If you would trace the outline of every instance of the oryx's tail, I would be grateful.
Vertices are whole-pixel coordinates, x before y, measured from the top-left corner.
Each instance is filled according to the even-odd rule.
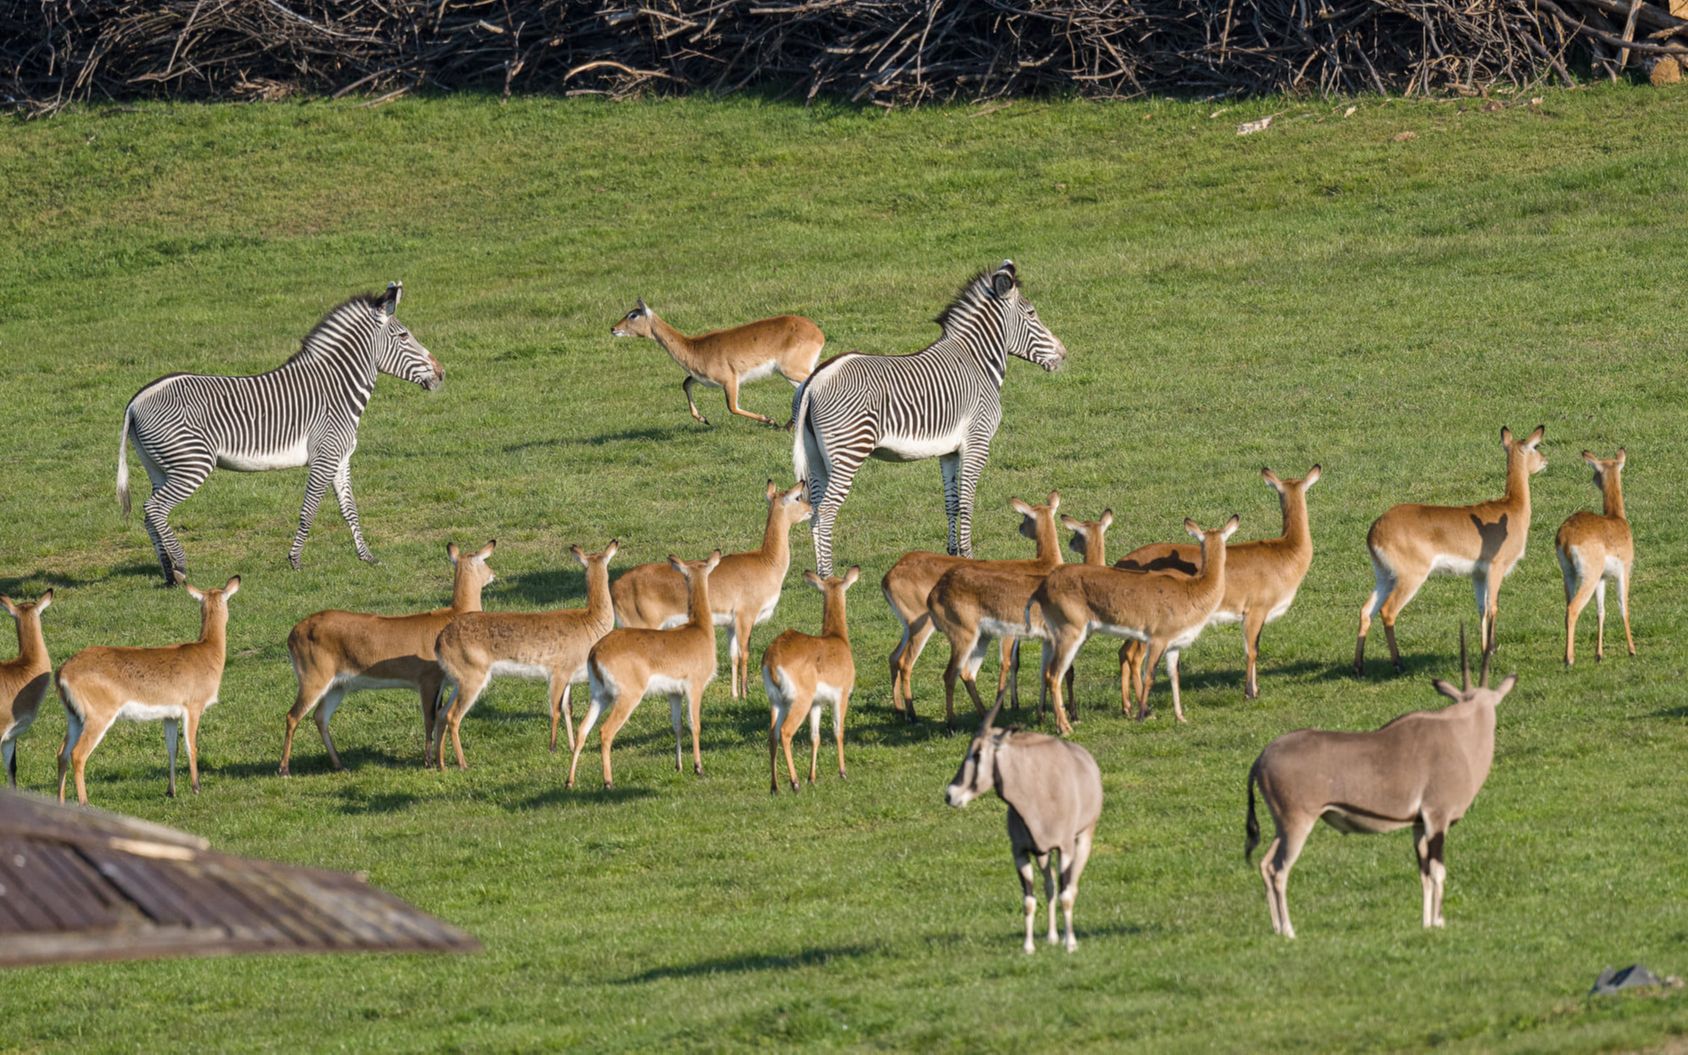
[[[1251,863],[1252,853],[1260,842],[1260,829],[1257,818],[1256,811],[1255,786],[1258,780],[1259,760],[1251,767],[1247,780],[1247,810],[1245,828],[1245,847],[1244,851],[1245,861]]]

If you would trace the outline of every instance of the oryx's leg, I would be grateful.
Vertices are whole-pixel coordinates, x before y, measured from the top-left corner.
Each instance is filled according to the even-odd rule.
[[[370,550],[364,538],[350,480],[349,461],[356,446],[355,437],[350,448],[341,455],[334,469],[333,486],[342,516],[350,529],[359,560],[369,563],[377,563],[377,559]]]
[[[1413,823],[1414,846],[1420,873],[1422,896],[1422,927],[1429,928],[1434,925],[1435,909],[1434,881],[1431,874],[1429,850],[1429,840],[1424,819],[1421,815]]]
[[[1043,874],[1045,882],[1045,901],[1047,905],[1048,924],[1046,938],[1047,943],[1054,945],[1059,942],[1057,927],[1057,902],[1058,898],[1055,881],[1057,852],[1045,853],[1038,858],[1038,865]]]
[[[815,509],[812,521],[812,535],[816,552],[817,572],[823,578],[831,576],[833,567],[832,537],[838,513],[852,486],[854,477],[870,450],[851,448],[829,449],[822,456],[827,462],[824,478],[824,492],[817,502],[811,499]],[[816,486],[811,482],[812,496]]]
[[[305,493],[300,513],[299,527],[288,554],[289,563],[296,570],[300,568],[302,551],[321,502],[333,480],[336,469],[335,462],[319,455],[309,464]]]
[[[185,447],[172,452],[173,458],[161,487],[155,479],[152,493],[143,505],[143,519],[160,561],[166,585],[174,585],[174,571],[187,572],[185,552],[169,525],[168,518],[174,508],[189,497],[201,486],[212,470],[215,463],[209,446],[196,438],[187,437]]]
[[[961,461],[959,451],[939,456],[939,464],[943,481],[947,530],[946,552],[952,556],[960,553],[957,531],[957,524],[960,508],[959,482]]]
[[[708,421],[697,408],[693,395],[693,387],[697,380],[688,374],[682,383],[682,387],[691,417],[702,424],[709,425]]]
[[[169,718],[163,720],[163,733],[167,756],[167,797],[175,798],[176,793],[176,767],[178,748],[179,723],[177,719]]]
[[[974,555],[971,535],[972,519],[977,487],[989,454],[990,434],[986,434],[969,439],[960,452],[960,470],[958,486],[958,512],[951,530],[958,547],[957,551],[959,555],[970,558]]]
[[[1028,954],[1035,954],[1034,923],[1036,910],[1035,879],[1032,857],[1026,848],[1016,843],[1013,847],[1014,860],[1022,884],[1025,927],[1024,951]]]
[[[1442,910],[1446,871],[1444,858],[1446,825],[1439,825],[1437,831],[1430,837],[1427,848],[1430,861],[1430,876],[1433,882],[1434,899],[1432,925],[1439,928],[1446,926]]]
[[[1073,927],[1073,912],[1079,880],[1085,867],[1092,845],[1094,830],[1093,826],[1077,834],[1070,861],[1064,853],[1061,861],[1062,877],[1060,898],[1065,924],[1065,948],[1070,953],[1076,950],[1077,944]]]
[[[1630,617],[1627,597],[1630,572],[1629,567],[1623,567],[1617,577],[1617,588],[1618,600],[1624,626],[1628,654],[1634,656],[1636,651],[1630,626]]]
[[[1293,816],[1280,817],[1274,812],[1273,817],[1277,833],[1262,859],[1260,868],[1265,886],[1275,932],[1290,938],[1295,936],[1287,905],[1287,882],[1289,874],[1302,850],[1316,818]]]

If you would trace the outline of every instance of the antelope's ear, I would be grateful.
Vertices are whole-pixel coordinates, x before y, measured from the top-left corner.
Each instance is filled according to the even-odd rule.
[[[648,314],[650,309],[648,307],[645,301],[641,297],[636,299],[636,308],[638,313],[643,314]]]
[[[497,540],[493,539],[488,542],[482,549],[475,554],[474,559],[478,561],[484,562],[491,556],[495,549]]]
[[[54,599],[54,590],[50,588],[37,598],[36,607],[38,613],[46,610],[52,603]]]
[[[225,601],[239,592],[241,585],[241,580],[238,575],[232,577],[226,582],[223,593]]]
[[[1187,533],[1197,538],[1202,538],[1204,533],[1200,526],[1192,519],[1186,518],[1184,522],[1184,527]]]
[[[669,554],[667,558],[668,562],[673,569],[684,576],[689,577],[683,562],[677,555]]]
[[[1046,503],[1052,511],[1058,510],[1061,502],[1061,498],[1058,490],[1050,490]]]
[[[1309,471],[1303,479],[1302,484],[1302,489],[1304,492],[1309,489],[1318,482],[1322,475],[1322,466],[1316,463]]]
[[[458,562],[460,554],[459,548],[455,542],[448,542],[446,549],[448,558],[454,565]]]
[[[1085,526],[1083,521],[1066,514],[1062,514],[1060,518],[1062,525],[1068,529],[1074,531],[1081,531]]]
[[[1433,688],[1439,693],[1453,700],[1457,701],[1463,698],[1461,692],[1454,686],[1450,683],[1440,678],[1432,679]]]
[[[1624,448],[1620,447],[1616,456],[1616,461],[1619,468],[1622,469],[1625,465],[1627,456]]]
[[[612,539],[606,548],[605,553],[605,557],[606,561],[613,559],[619,549],[619,539]]]
[[[1011,498],[1011,508],[1025,517],[1030,518],[1036,515],[1033,507],[1019,498]]]
[[[1514,673],[1506,677],[1499,685],[1495,686],[1493,690],[1496,694],[1498,699],[1503,698],[1511,692],[1515,686],[1517,681],[1517,675]]]
[[[719,564],[722,559],[722,553],[720,549],[714,549],[709,557],[705,568],[706,572],[712,572]]]
[[[810,585],[816,589],[824,592],[824,582],[814,570],[805,570],[803,574],[804,580]]]
[[[12,599],[8,596],[0,595],[0,607],[4,608],[6,612],[16,618],[19,614],[18,610]]]
[[[1232,514],[1225,524],[1220,530],[1220,536],[1222,540],[1227,540],[1237,531],[1240,524],[1240,517],[1236,514]]]
[[[1101,527],[1105,531],[1110,528],[1114,520],[1114,515],[1111,508],[1104,510],[1099,522]]]
[[[1283,484],[1279,477],[1268,467],[1263,467],[1261,471],[1262,477],[1269,487],[1282,495],[1285,489]]]
[[[1500,432],[1500,437],[1503,447],[1511,448],[1513,441],[1512,435],[1509,428],[1503,425]]]
[[[1545,430],[1545,424],[1540,424],[1529,436],[1526,440],[1524,446],[1533,449],[1542,441]]]
[[[845,575],[843,581],[843,586],[846,590],[853,586],[860,576],[861,570],[859,565],[853,565]]]
[[[1592,452],[1586,449],[1581,452],[1581,458],[1587,463],[1598,468],[1600,459]]]
[[[1011,260],[1005,260],[993,274],[991,279],[992,289],[995,295],[1000,298],[1005,298],[1014,290],[1017,280],[1017,274],[1015,266]]]
[[[770,503],[779,496],[780,492],[770,477],[766,482],[765,489],[765,497]]]
[[[197,601],[203,601],[205,596],[204,592],[193,586],[178,572],[178,576],[177,580],[179,584],[190,596]]]
[[[570,552],[579,563],[583,566],[587,566],[587,557],[582,547],[577,544],[572,544],[569,548]]]

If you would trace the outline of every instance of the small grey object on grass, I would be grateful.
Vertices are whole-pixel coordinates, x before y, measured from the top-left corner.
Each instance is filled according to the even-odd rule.
[[[1643,988],[1656,988],[1671,984],[1671,980],[1661,979],[1644,966],[1637,964],[1621,969],[1607,968],[1603,970],[1588,995],[1607,995],[1630,989]]]

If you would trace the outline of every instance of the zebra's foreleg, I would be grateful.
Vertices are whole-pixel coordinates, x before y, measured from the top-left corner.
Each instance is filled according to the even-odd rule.
[[[977,486],[988,455],[988,441],[980,444],[971,444],[960,451],[960,471],[958,503],[958,510],[952,521],[952,530],[959,547],[955,552],[962,556],[970,558],[974,555],[971,534],[971,523]]]
[[[959,476],[960,460],[959,451],[939,456],[939,462],[942,475],[945,499],[945,512],[948,532],[946,553],[953,556],[959,554],[957,531],[957,521],[959,510]]]
[[[328,462],[313,462],[309,468],[305,493],[300,515],[300,526],[288,554],[289,563],[294,570],[301,568],[301,555],[307,537],[321,502],[333,478],[334,471]]]
[[[349,467],[350,451],[337,466],[333,483],[341,514],[351,530],[356,551],[360,560],[373,564],[379,562],[370,550],[364,538],[357,509],[350,482]]]

